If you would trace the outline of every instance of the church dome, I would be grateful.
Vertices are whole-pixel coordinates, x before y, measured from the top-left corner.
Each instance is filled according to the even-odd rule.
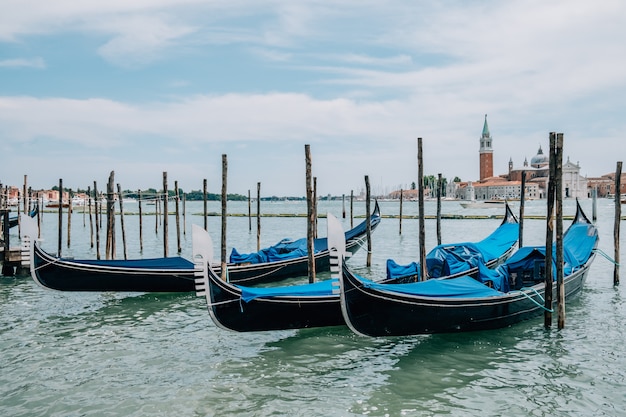
[[[543,153],[541,146],[540,145],[537,155],[536,155],[532,158],[530,163],[532,167],[539,168],[549,165],[549,156],[544,154]]]

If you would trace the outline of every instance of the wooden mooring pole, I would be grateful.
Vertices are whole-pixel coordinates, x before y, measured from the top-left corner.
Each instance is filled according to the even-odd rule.
[[[260,251],[261,241],[261,214],[260,212],[261,208],[260,204],[261,200],[261,184],[259,181],[257,184],[257,206],[256,210],[257,230],[257,251]]]
[[[142,210],[142,195],[141,190],[138,190],[138,205],[139,227],[139,236],[140,252],[143,252],[143,224],[142,219],[143,215]]]
[[[418,200],[419,222],[419,253],[420,267],[419,280],[422,281],[426,280],[428,273],[426,263],[425,237],[424,200],[423,162],[422,147],[422,139],[421,137],[417,139],[418,145],[418,152],[417,156],[418,160]]]
[[[557,297],[557,310],[558,314],[557,323],[558,329],[563,329],[565,325],[565,297],[564,276],[563,265],[564,261],[563,252],[563,197],[562,174],[563,133],[558,133],[555,148],[555,159],[556,163],[555,174],[556,226],[556,275]]]
[[[72,202],[73,198],[71,189],[69,189],[68,192],[68,200],[67,221],[67,247],[70,248],[71,242],[71,229],[72,209],[73,211]]]
[[[207,197],[207,179],[204,179],[203,182],[203,225],[205,230],[208,231],[208,218]]]
[[[622,161],[618,161],[616,166],[615,183],[615,212],[614,235],[614,259],[615,263],[614,268],[614,284],[615,286],[619,285],[619,273],[620,251],[620,231],[621,209],[621,183],[622,165]]]
[[[399,210],[399,235],[403,234],[402,233],[402,228],[403,208],[403,191],[404,190],[400,189],[400,193]]]
[[[521,186],[520,195],[519,221],[519,229],[518,246],[520,249],[523,245],[523,239],[524,219],[525,199],[526,177],[526,171],[522,170]]]
[[[114,182],[114,171],[111,171],[107,185],[107,205],[106,209],[107,219],[107,229],[106,252],[106,259],[115,259],[116,255],[115,234],[115,205]]]
[[[249,232],[253,231],[252,230],[252,221],[251,202],[251,192],[249,188],[248,190],[248,212],[249,228]]]
[[[354,227],[353,224],[354,217],[353,212],[354,191],[352,190],[351,190],[350,201],[350,227],[351,229]]]
[[[96,256],[98,260],[101,259],[100,252],[100,224],[99,220],[100,220],[101,213],[99,209],[101,203],[100,198],[98,194],[96,180],[93,184],[94,186],[94,211],[95,215],[96,243]]]
[[[123,202],[122,191],[120,184],[118,182],[117,187],[118,197],[118,201],[120,212],[120,221],[122,237],[123,248],[123,252],[124,260],[128,260],[127,253],[126,235],[125,231],[124,216]]]
[[[227,280],[227,247],[226,249],[227,241],[227,170],[228,166],[227,159],[227,154],[222,154],[222,183],[221,206],[221,276],[223,280]]]
[[[180,217],[180,194],[178,185],[178,181],[175,181],[175,219],[176,223],[177,245],[177,252],[179,255],[182,251],[181,242]]]
[[[167,172],[163,172],[163,233],[163,241],[164,257],[168,257],[169,253],[168,244],[168,204],[169,196],[167,176]]]
[[[314,234],[315,214],[313,198],[312,172],[312,165],[310,148],[310,144],[305,144],[305,157],[306,179],[307,214],[307,246],[308,268],[308,275],[309,283],[314,283],[316,280],[315,261],[314,254]]]
[[[438,172],[437,193],[437,207],[436,222],[437,244],[441,246],[441,208],[442,186],[442,174]]]
[[[547,196],[546,236],[545,245],[545,294],[544,326],[549,329],[552,324],[552,313],[553,297],[552,292],[553,284],[552,251],[553,233],[554,235],[553,225],[553,221],[555,197],[554,189],[555,169],[556,165],[555,158],[556,132],[550,132],[549,141],[550,139],[549,164],[549,176]]]
[[[62,218],[63,210],[62,212],[63,200],[63,180],[59,178],[59,188],[58,211],[58,249],[57,256],[60,257],[62,256]]]
[[[365,178],[366,202],[366,226],[367,248],[367,253],[366,266],[370,268],[372,261],[372,253],[371,230],[371,216],[370,201],[371,197],[370,192],[370,187],[369,176],[366,175]]]

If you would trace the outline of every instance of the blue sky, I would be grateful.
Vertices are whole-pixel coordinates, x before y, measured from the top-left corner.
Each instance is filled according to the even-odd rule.
[[[85,188],[96,181],[102,189],[112,170],[123,189],[161,188],[163,171],[184,190],[201,189],[205,177],[211,192],[221,191],[221,154],[228,155],[228,192],[246,194],[261,181],[261,195],[305,195],[305,144],[311,145],[312,165],[320,195],[359,193],[368,175],[374,194],[408,186],[417,176],[417,137],[423,137],[424,173],[472,181],[478,178],[478,147],[485,113],[493,137],[495,174],[506,173],[510,157],[517,168],[548,145],[549,131],[565,133],[564,156],[581,165],[582,175],[599,176],[613,171],[626,155],[626,3],[622,1],[363,1],[302,1],[110,0],[105,2],[22,0],[0,0],[0,135],[2,146],[1,183],[22,186],[24,174],[33,188],[50,188],[62,178],[66,187]]]

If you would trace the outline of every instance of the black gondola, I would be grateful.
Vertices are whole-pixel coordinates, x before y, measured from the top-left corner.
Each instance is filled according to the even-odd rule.
[[[343,265],[340,277],[342,313],[347,324],[355,333],[370,336],[397,336],[434,333],[457,332],[501,328],[541,314],[544,310],[544,299],[545,246],[525,247],[515,252],[506,262],[494,270],[481,267],[477,278],[465,276],[453,279],[434,279],[408,284],[393,285],[376,283],[353,274],[347,265]],[[577,210],[573,223],[563,236],[564,258],[564,286],[566,298],[571,298],[580,292],[589,268],[594,259],[598,240],[598,230],[587,218],[577,202]]]
[[[58,257],[45,252],[36,240],[31,243],[30,268],[32,279],[45,288],[64,291],[129,291],[152,292],[194,292],[194,263],[182,257],[170,257],[147,259],[121,260],[110,260],[74,259]],[[228,263],[229,280],[235,283],[258,284],[289,277],[306,276],[308,268],[308,257],[306,253],[297,257],[268,262],[241,264]],[[348,251],[354,253],[361,247],[366,235],[366,220],[345,234]],[[322,271],[329,269],[329,255],[326,238],[315,239],[315,260],[317,270]],[[377,203],[374,212],[370,215],[371,229],[375,229],[381,218]]]

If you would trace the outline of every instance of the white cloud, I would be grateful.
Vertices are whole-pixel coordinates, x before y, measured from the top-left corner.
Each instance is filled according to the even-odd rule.
[[[45,61],[41,58],[35,58],[29,59],[17,58],[15,59],[10,59],[0,60],[0,68],[4,67],[5,68],[27,68],[44,69],[46,66]]]

